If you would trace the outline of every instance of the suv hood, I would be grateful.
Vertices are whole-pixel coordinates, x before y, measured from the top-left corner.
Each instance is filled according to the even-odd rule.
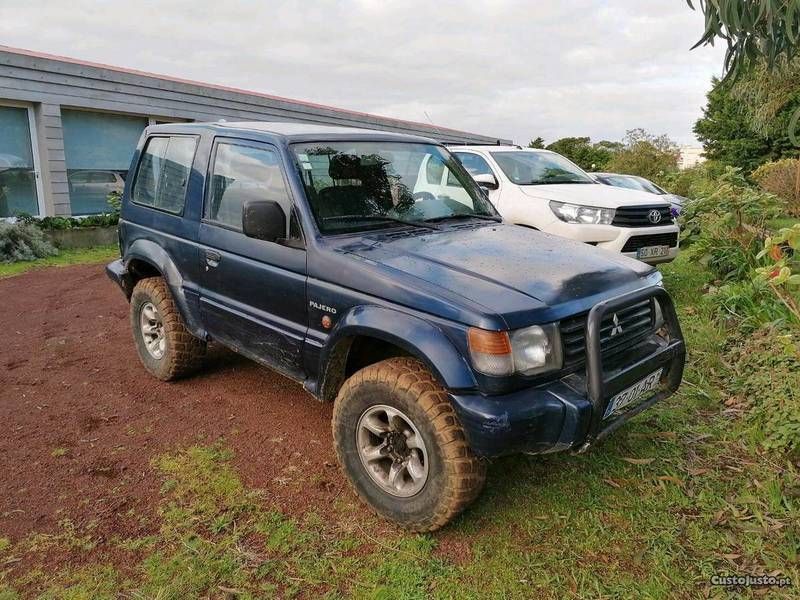
[[[605,208],[617,208],[621,206],[654,205],[668,205],[669,201],[661,197],[646,192],[617,187],[597,183],[595,184],[561,184],[527,185],[517,186],[523,193],[533,198]]]
[[[424,234],[405,231],[359,238],[359,242],[340,247],[339,251],[360,259],[381,271],[377,279],[386,280],[394,286],[413,287],[423,297],[439,296],[460,297],[485,314],[500,315],[511,328],[546,319],[554,320],[586,310],[597,301],[643,286],[642,278],[654,271],[653,267],[627,257],[577,242],[515,225],[469,223],[443,227],[443,231]]]

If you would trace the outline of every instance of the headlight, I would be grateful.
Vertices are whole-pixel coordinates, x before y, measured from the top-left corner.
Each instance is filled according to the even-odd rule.
[[[583,224],[611,224],[616,210],[608,208],[601,208],[551,201],[549,205],[553,213],[561,220],[568,223]]]
[[[516,373],[532,375],[554,370],[560,369],[563,363],[561,343],[559,330],[556,324],[536,325],[510,332],[496,332],[473,328],[468,330],[468,343],[473,365],[478,372],[493,376],[506,376]]]

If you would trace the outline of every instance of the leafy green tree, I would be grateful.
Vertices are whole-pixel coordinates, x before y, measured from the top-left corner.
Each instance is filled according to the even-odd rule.
[[[540,149],[544,149],[545,147],[545,140],[541,137],[536,137],[535,139],[531,140],[532,141],[528,144],[528,148]]]
[[[696,0],[705,18],[705,31],[694,47],[705,45],[713,45],[716,40],[722,40],[728,45],[724,65],[726,78],[735,78],[759,62],[765,62],[770,70],[779,60],[791,60],[800,50],[800,2],[796,0]],[[693,0],[687,0],[689,7],[695,9]]]
[[[624,146],[622,142],[605,140],[601,140],[593,145],[597,148],[605,149],[613,153],[617,152],[623,149]]]
[[[622,143],[622,149],[613,154],[606,167],[608,171],[637,175],[651,179],[656,179],[663,173],[677,170],[679,150],[676,144],[665,135],[656,136],[647,132],[642,128],[627,131]]]
[[[588,171],[595,170],[603,170],[612,156],[612,151],[607,148],[592,144],[589,137],[564,137],[546,146],[546,149],[556,152],[568,158],[583,169]]]
[[[732,86],[714,78],[712,82],[712,88],[707,95],[707,104],[703,111],[703,116],[695,123],[694,131],[698,139],[703,145],[706,158],[739,168],[747,175],[761,164],[770,160],[773,156],[772,142],[764,136],[756,133],[751,129],[751,118],[743,103],[734,96]]]

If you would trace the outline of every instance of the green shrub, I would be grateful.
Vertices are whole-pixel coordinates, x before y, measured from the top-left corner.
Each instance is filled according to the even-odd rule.
[[[108,227],[117,226],[119,219],[119,214],[107,213],[78,218],[70,217],[47,217],[39,218],[24,214],[19,215],[18,219],[23,222],[37,227],[44,230],[60,230],[77,228],[96,227]]]
[[[119,221],[121,205],[121,193],[113,191],[108,195],[107,200],[109,207],[109,212],[100,214],[86,216],[81,218],[69,217],[48,217],[38,218],[26,213],[22,213],[17,216],[18,220],[28,224],[34,225],[44,230],[59,230],[76,228],[97,227],[109,227],[116,226]]]
[[[686,169],[660,172],[654,181],[671,193],[693,199],[710,195],[714,191],[717,179],[725,173],[725,167],[714,161],[707,161]]]
[[[656,179],[661,172],[677,171],[679,152],[678,146],[665,135],[654,136],[642,129],[634,129],[626,132],[621,148],[614,152],[605,167],[607,171],[641,176],[650,179]]]
[[[800,217],[800,159],[785,159],[771,162],[762,165],[752,173],[751,178],[764,190],[783,198],[787,203],[787,214],[793,216]]]
[[[40,229],[29,224],[20,222],[13,224],[0,222],[0,262],[8,263],[22,261],[27,261],[45,257],[57,255],[58,251],[45,237]]]
[[[702,195],[686,203],[682,217],[684,247],[696,242],[696,252],[717,277],[736,281],[747,277],[750,271],[764,263],[757,255],[769,233],[767,223],[782,214],[786,203],[776,196],[754,187],[747,182],[740,170],[728,167],[722,175],[708,184]]]
[[[764,328],[747,337],[743,343],[729,351],[727,357],[737,374],[731,383],[731,390],[742,399],[748,408],[747,419],[750,423],[750,431],[753,438],[766,448],[782,452],[800,452],[800,335],[796,332],[779,332],[771,328]]]

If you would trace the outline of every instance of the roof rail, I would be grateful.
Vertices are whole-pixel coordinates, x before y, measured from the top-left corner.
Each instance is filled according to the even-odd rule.
[[[455,146],[465,146],[484,147],[507,146],[511,146],[521,150],[523,149],[521,145],[510,143],[512,144],[505,144],[500,141],[502,140],[497,140],[494,144],[482,143],[456,142],[447,142],[444,144],[446,147]]]

